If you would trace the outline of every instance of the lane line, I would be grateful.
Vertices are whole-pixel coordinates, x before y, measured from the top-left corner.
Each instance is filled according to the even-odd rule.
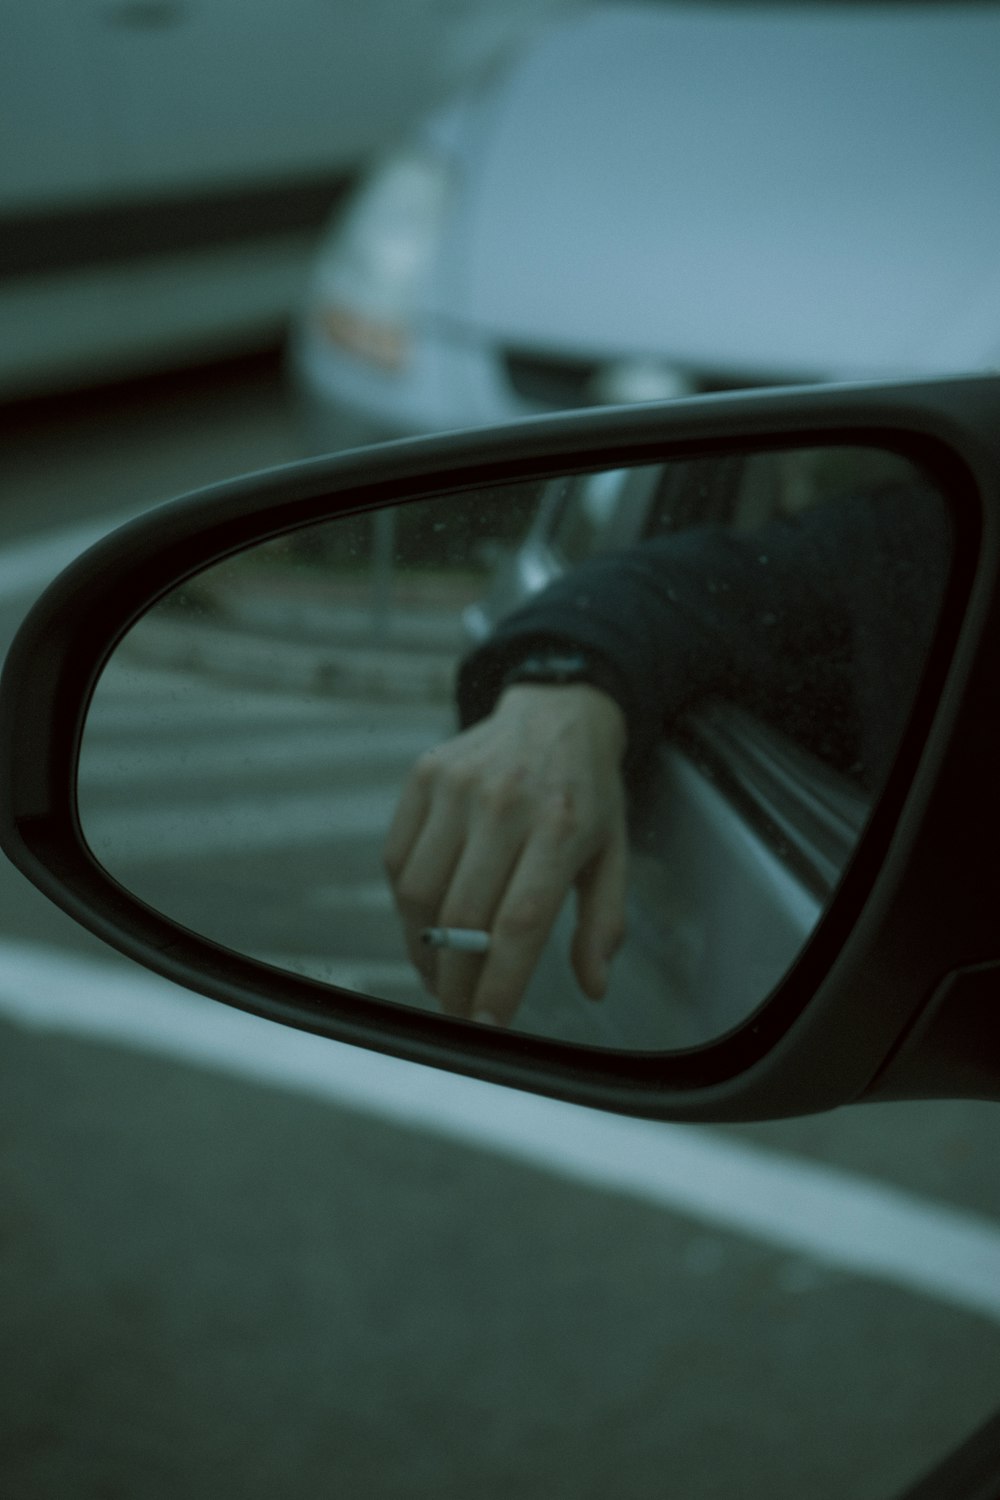
[[[263,949],[255,952],[256,957],[273,966],[318,979],[328,984],[374,996],[391,999],[399,1003],[415,1004],[424,1009],[432,1008],[429,999],[422,1005],[420,985],[412,964],[405,960],[387,960],[347,959]]]
[[[313,908],[328,908],[336,910],[347,910],[390,913],[394,908],[392,895],[387,879],[367,881],[357,881],[351,885],[331,883],[316,888],[309,893],[308,905]]]
[[[0,602],[7,603],[41,591],[65,567],[90,546],[133,517],[125,514],[73,527],[50,531],[0,548]]]
[[[140,733],[147,727],[151,707],[164,712],[165,726],[172,710],[183,710],[183,722],[217,719],[222,711],[229,720],[234,714],[253,723],[258,717],[265,723],[282,718],[295,722],[388,724],[399,719],[399,705],[388,701],[355,700],[318,697],[312,692],[275,694],[265,688],[195,677],[190,671],[177,668],[127,668],[113,660],[102,674],[88,717],[88,729],[102,737],[117,733]],[[410,701],[405,704],[407,720],[415,726],[424,725],[429,733],[454,721],[451,710],[439,704],[422,704]]]
[[[220,712],[212,738],[191,738],[167,745],[155,737],[159,727],[153,714],[146,725],[147,742],[135,745],[96,745],[84,734],[79,769],[81,796],[107,788],[121,794],[150,782],[159,793],[165,785],[178,781],[191,785],[199,777],[232,777],[284,771],[291,776],[362,767],[367,775],[376,770],[402,780],[412,761],[438,741],[424,730],[403,725],[389,733],[380,725],[308,727],[299,732],[291,729],[235,739]]]
[[[358,1110],[498,1153],[599,1189],[626,1193],[654,1205],[819,1261],[852,1274],[869,1276],[1000,1322],[1000,1225],[849,1172],[719,1137],[706,1127],[666,1125],[606,1115],[328,1042],[236,1012],[140,971],[13,941],[0,941],[0,1012],[25,1026],[86,1037],[150,1052]]]
[[[166,742],[179,739],[183,743],[190,734],[217,729],[222,725],[248,733],[284,727],[290,730],[327,728],[332,731],[359,719],[356,704],[349,708],[329,700],[265,692],[239,693],[226,684],[198,685],[189,675],[186,679],[179,676],[167,690],[151,679],[148,693],[136,693],[128,700],[118,693],[110,706],[106,695],[92,702],[85,733],[92,745],[104,747],[143,739],[148,741],[152,716],[159,718],[158,731]]]
[[[85,836],[96,857],[115,873],[128,865],[154,863],[185,858],[303,848],[326,845],[335,850],[346,838],[381,838],[387,830],[394,808],[398,785],[388,780],[384,785],[327,792],[320,789],[301,794],[247,796],[184,804],[166,808],[109,810],[94,805],[81,788],[80,813]]]

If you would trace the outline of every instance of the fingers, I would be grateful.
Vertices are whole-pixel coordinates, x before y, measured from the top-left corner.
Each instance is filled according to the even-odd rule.
[[[517,785],[507,782],[479,788],[467,798],[438,789],[419,828],[410,809],[401,809],[386,846],[386,862],[393,861],[395,900],[402,916],[410,955],[447,1014],[509,1025],[564,900],[590,850],[577,804],[571,793],[555,792],[542,801],[522,798]],[[487,957],[427,949],[419,939],[422,929],[431,925],[488,930],[492,937]],[[411,840],[401,868],[398,864],[409,836]]]
[[[624,940],[626,926],[627,841],[623,814],[604,848],[581,873],[577,881],[577,923],[572,946],[571,960],[581,989],[590,999],[603,1000],[608,985],[611,961]]]
[[[412,960],[447,1014],[509,1025],[567,894],[575,884],[578,894],[578,923],[573,945],[573,966],[584,992],[597,999],[605,992],[608,962],[623,933],[626,848],[623,788],[619,769],[625,733],[620,708],[599,691],[583,687],[510,687],[491,716],[420,758],[407,780],[386,840],[384,859]],[[491,934],[486,957],[424,947],[419,934],[431,926],[483,929]]]
[[[480,972],[471,1001],[471,1018],[504,1026],[510,1023],[584,857],[579,810],[571,793],[558,792],[541,804],[530,834],[493,917],[491,945]]]
[[[477,808],[471,819],[468,843],[456,867],[440,908],[440,921],[443,926],[485,930],[491,933],[491,949],[496,945],[495,916],[523,849],[530,827],[526,808],[504,809],[495,805]],[[485,960],[481,957],[444,950],[437,955],[435,991],[446,1013],[466,1017],[472,1014],[474,996]]]
[[[466,757],[467,742],[461,756],[449,749],[424,758],[408,782],[387,838],[384,857],[412,960],[447,1013],[468,1017],[480,961],[470,955],[434,952],[423,945],[420,934],[425,927],[440,926],[490,929],[494,913],[525,840],[530,823],[531,799],[525,795],[523,771],[484,772],[474,757]]]
[[[434,925],[465,840],[465,813],[458,790],[442,783],[430,756],[418,763],[405,786],[384,846],[384,863],[402,924],[410,958],[428,987],[435,989],[435,955],[423,946],[419,938],[423,927]]]

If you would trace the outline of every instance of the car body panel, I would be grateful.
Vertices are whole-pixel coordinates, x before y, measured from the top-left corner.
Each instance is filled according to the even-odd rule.
[[[575,921],[572,901],[567,902],[530,982],[517,1017],[517,1030],[604,1048],[654,1051],[697,1046],[740,1025],[790,969],[821,915],[824,903],[809,891],[691,754],[673,744],[664,744],[658,755],[648,799],[633,823],[637,831],[630,846],[626,939],[612,967],[607,993],[600,1005],[583,997],[568,960]]]
[[[411,359],[397,371],[378,370],[314,333],[307,294],[293,334],[290,363],[315,451],[428,431],[481,426],[574,406],[783,384],[897,378],[991,370],[1000,362],[1000,152],[1000,98],[995,83],[1000,11],[984,6],[718,6],[601,5],[553,21],[482,89],[464,93],[416,127],[411,144],[446,160],[456,179],[451,208],[413,313]]]
[[[463,319],[489,337],[580,352],[669,355],[682,364],[730,370],[782,370],[797,378],[884,378],[898,374],[974,368],[1000,356],[995,245],[1000,237],[1000,99],[996,87],[1000,13],[958,5],[934,14],[918,7],[616,7],[573,19],[526,53],[491,110],[491,127],[481,140],[464,223],[466,272],[457,299]],[[967,336],[962,345],[952,331],[960,320]]]
[[[371,153],[383,148],[451,91],[468,85],[560,4],[560,0],[470,0],[444,7],[422,0],[401,8],[387,0],[352,7],[302,0],[280,7],[225,0],[119,0],[83,7],[66,0],[11,0],[3,6],[4,44],[0,57],[0,132],[18,145],[0,158],[0,309],[6,325],[0,352],[0,397],[15,397],[280,342],[305,277],[316,236],[335,199]]]

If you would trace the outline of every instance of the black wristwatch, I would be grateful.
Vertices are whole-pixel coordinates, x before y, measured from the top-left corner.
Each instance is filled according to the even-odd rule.
[[[613,670],[600,659],[576,648],[554,646],[535,649],[508,668],[501,678],[501,691],[513,685],[566,685],[585,684],[599,688],[617,701],[620,695]]]

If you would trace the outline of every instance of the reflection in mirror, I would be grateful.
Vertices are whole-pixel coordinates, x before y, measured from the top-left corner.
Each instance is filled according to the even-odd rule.
[[[710,1040],[747,1018],[789,970],[836,887],[895,755],[936,618],[949,560],[948,510],[930,480],[899,455],[868,448],[829,447],[675,462],[447,496],[298,530],[204,570],[162,601],[134,627],[107,664],[91,706],[80,759],[79,810],[87,842],[109,873],[150,906],[221,945],[316,979],[393,1001],[575,1042],[623,1049],[668,1050]],[[454,935],[432,946],[426,929],[479,933],[469,952]]]

